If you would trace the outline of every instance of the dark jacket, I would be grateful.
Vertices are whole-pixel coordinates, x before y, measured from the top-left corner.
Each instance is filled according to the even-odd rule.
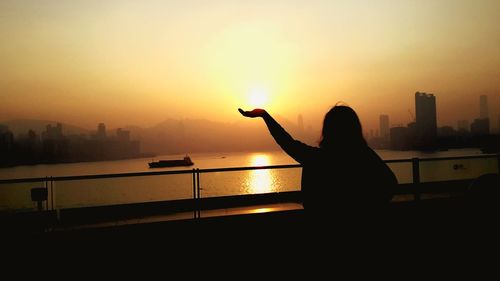
[[[270,132],[282,149],[296,161],[303,166],[301,187],[304,207],[307,211],[329,213],[348,210],[353,211],[368,210],[386,205],[391,200],[393,190],[397,184],[397,179],[391,170],[375,152],[365,144],[347,144],[341,147],[329,148],[312,147],[294,139],[267,113],[264,118]]]

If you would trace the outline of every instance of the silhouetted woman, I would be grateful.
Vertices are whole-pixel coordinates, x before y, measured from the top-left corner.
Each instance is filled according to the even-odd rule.
[[[392,197],[392,189],[397,183],[394,174],[375,152],[368,146],[362,134],[362,128],[358,117],[354,110],[347,106],[335,106],[325,115],[322,131],[322,137],[318,147],[310,146],[293,139],[264,109],[255,109],[251,111],[245,111],[238,109],[243,116],[254,118],[259,116],[263,118],[272,136],[284,151],[303,166],[302,175],[302,191],[304,208],[308,214],[323,215],[342,215],[374,210],[388,203]]]

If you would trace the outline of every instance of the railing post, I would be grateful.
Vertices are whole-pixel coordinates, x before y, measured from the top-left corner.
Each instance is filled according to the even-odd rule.
[[[196,218],[197,214],[197,203],[196,186],[197,186],[196,181],[196,169],[193,168],[192,170],[192,174],[193,192],[193,203],[194,201],[193,207],[194,205],[193,212],[193,218]]]
[[[53,180],[51,176],[50,178],[50,182],[51,194],[51,209],[54,210],[55,210],[55,194],[54,189],[55,185]]]
[[[414,192],[415,200],[420,200],[420,173],[419,162],[419,158],[412,158],[412,167],[413,181],[413,185],[415,190]]]
[[[196,171],[193,167],[192,172],[192,176],[193,192],[193,199],[196,199],[196,178],[195,173],[196,175]]]
[[[47,194],[49,191],[49,178],[47,177],[45,177],[45,189],[47,190]],[[49,209],[49,199],[47,198],[49,198],[47,195],[46,206],[46,211],[50,210]]]
[[[200,175],[199,168],[196,169],[196,173],[197,181],[196,179],[197,187],[196,185],[197,189],[197,217],[200,218],[201,216],[201,209],[200,211],[201,205],[201,196],[200,179]]]

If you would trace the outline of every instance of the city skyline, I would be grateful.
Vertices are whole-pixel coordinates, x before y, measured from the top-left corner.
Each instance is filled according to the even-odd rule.
[[[408,110],[409,115],[408,120],[402,123],[394,123],[388,114],[380,114],[378,117],[378,123],[376,127],[370,128],[363,127],[364,134],[369,138],[374,137],[383,137],[383,132],[389,135],[388,130],[394,127],[406,126],[406,125],[416,121],[415,112],[418,110]],[[474,116],[470,119],[458,119],[450,124],[440,124],[438,121],[436,128],[450,127],[457,131],[471,131],[471,127],[476,119],[483,119],[485,109],[487,113],[489,106],[487,101],[489,97],[486,95],[479,96],[478,111],[478,115]],[[299,128],[298,132],[304,132],[306,126],[310,134],[312,132],[318,133],[318,128],[320,124],[313,124],[309,122],[304,122],[303,115],[299,113],[296,118],[296,123],[289,119],[282,116],[280,118],[284,120],[288,124],[293,124]],[[496,116],[497,121],[495,124],[495,117],[488,117],[488,123],[489,133],[495,134],[500,133],[500,115]],[[28,123],[32,121],[39,122],[44,122],[48,125],[56,125],[64,121],[58,120],[32,120],[20,118],[21,119],[4,120],[0,120],[0,124],[7,122],[19,121]],[[195,120],[214,122],[214,120],[206,119],[192,119],[188,118],[182,119],[169,118],[164,120],[159,121],[151,126],[146,126],[141,128],[153,127],[164,122],[170,120],[175,120],[179,121],[186,120]],[[92,128],[84,127],[77,124],[65,123],[75,128],[71,130],[79,130],[92,131]],[[106,125],[102,122],[97,122],[97,130],[93,131],[94,133],[102,130],[106,130]],[[128,125],[120,125],[112,128],[114,130],[126,127],[135,127],[139,128],[142,126]],[[28,128],[21,132],[17,129],[17,134],[24,134],[28,132],[28,129],[34,129],[32,128]],[[233,123],[229,122],[220,122],[228,124],[241,123],[241,121],[237,121]],[[436,109],[436,118],[439,119],[440,112]],[[426,94],[427,93],[417,91],[416,93]],[[316,128],[315,132],[312,128]]]
[[[479,113],[475,105],[477,96],[488,95],[490,118],[500,114],[500,70],[499,1],[491,1],[377,1],[258,1],[244,3],[232,1],[214,1],[209,5],[201,5],[196,1],[77,1],[62,4],[58,1],[1,1],[0,6],[0,36],[5,39],[0,47],[0,59],[3,63],[0,75],[0,121],[20,118],[50,120],[58,120],[88,128],[102,121],[112,127],[135,125],[146,127],[170,118],[205,119],[230,123],[239,120],[237,108],[263,107],[292,121],[300,113],[307,118],[307,125],[320,126],[323,117],[330,107],[340,101],[352,106],[358,113],[367,131],[377,130],[380,112],[388,114],[394,124],[406,124],[409,118],[408,110],[413,108],[413,101],[407,97],[416,91],[431,92],[439,96],[437,126],[454,125],[461,119],[473,120]]]

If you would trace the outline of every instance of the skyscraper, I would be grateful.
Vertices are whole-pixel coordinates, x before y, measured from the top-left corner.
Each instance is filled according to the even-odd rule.
[[[488,135],[490,132],[490,125],[489,118],[476,118],[471,125],[471,133],[474,135]]]
[[[415,92],[416,130],[415,145],[417,149],[435,149],[437,142],[437,125],[436,102],[435,96],[433,94],[429,94],[422,92]]]
[[[379,119],[380,127],[380,137],[383,139],[389,139],[390,134],[389,123],[389,116],[387,115],[380,115]]]
[[[42,137],[43,139],[56,140],[60,139],[63,137],[62,130],[62,124],[58,122],[56,126],[51,126],[53,125],[49,124],[46,126],[46,131],[44,132],[42,132]]]
[[[488,105],[487,95],[481,95],[480,98],[480,114],[479,118],[484,119],[489,118]]]
[[[99,123],[98,126],[98,128],[96,136],[99,139],[105,139],[106,137],[106,128],[104,123]]]
[[[469,130],[469,121],[467,120],[459,120],[457,123],[457,130],[460,132],[468,132]]]

